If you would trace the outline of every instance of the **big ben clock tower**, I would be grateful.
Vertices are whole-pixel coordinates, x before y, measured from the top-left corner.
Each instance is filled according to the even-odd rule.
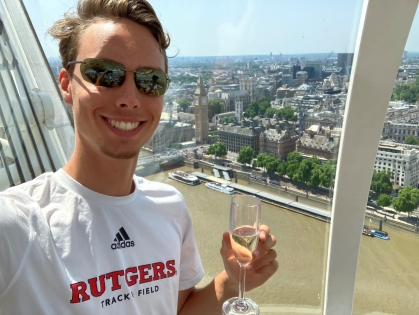
[[[202,78],[201,74],[200,74],[197,82],[197,86],[196,90],[194,94],[194,100],[193,100],[195,116],[195,137],[197,142],[202,142],[206,143],[209,138],[209,131],[208,108],[208,98]]]

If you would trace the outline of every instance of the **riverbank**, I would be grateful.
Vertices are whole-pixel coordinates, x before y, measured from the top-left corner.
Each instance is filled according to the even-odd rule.
[[[321,314],[323,306],[330,225],[275,205],[263,203],[262,210],[262,222],[268,223],[277,240],[275,248],[278,254],[279,270],[271,279],[261,287],[245,294],[263,307],[263,314]],[[354,299],[354,315],[379,314],[415,314],[419,306],[419,300],[415,299],[419,292],[419,269],[417,268],[419,239],[401,231],[393,230],[389,241],[362,236]],[[209,189],[204,185],[190,186],[168,179],[168,172],[161,172],[147,177],[149,179],[172,185],[183,194],[192,218],[197,243],[206,274],[199,286],[201,287],[209,283],[223,268],[223,263],[219,256],[219,252],[222,233],[228,230],[229,207],[231,196]],[[178,169],[187,172],[197,171],[191,167],[184,166]],[[373,228],[378,227],[378,221],[372,220]],[[246,185],[244,181],[238,180],[239,184]]]

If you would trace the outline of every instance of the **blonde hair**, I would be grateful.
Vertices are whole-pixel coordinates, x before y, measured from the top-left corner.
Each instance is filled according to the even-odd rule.
[[[148,29],[157,41],[165,60],[165,71],[168,72],[168,61],[166,51],[170,44],[170,38],[168,34],[163,31],[163,28],[152,6],[145,0],[79,0],[76,12],[71,12],[65,13],[63,18],[55,22],[48,32],[52,37],[59,40],[59,52],[63,67],[66,68],[69,61],[74,61],[77,54],[77,50],[80,39],[85,29],[89,26],[101,20],[117,20],[121,18],[125,18],[137,23]]]

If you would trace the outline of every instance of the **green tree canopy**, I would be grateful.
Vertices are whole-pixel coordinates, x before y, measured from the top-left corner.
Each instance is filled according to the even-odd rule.
[[[206,153],[210,155],[214,155],[218,157],[226,156],[227,154],[227,150],[224,142],[217,142],[217,143],[211,144],[208,149]]]
[[[303,157],[299,152],[295,151],[291,152],[290,152],[287,157],[287,162],[294,162],[301,163],[303,161]]]
[[[381,194],[378,198],[377,201],[377,205],[382,207],[386,207],[391,205],[391,197],[385,194]]]
[[[248,106],[244,114],[244,117],[248,118],[250,117],[254,117],[258,115],[259,113],[259,106],[257,102],[256,101],[252,101]]]
[[[308,183],[312,176],[312,173],[315,168],[321,166],[321,164],[320,160],[316,157],[312,157],[302,161],[299,165],[299,167],[296,176],[297,180],[301,182]],[[320,180],[320,174],[321,173],[317,174],[319,177],[319,182]],[[295,155],[296,160],[298,160],[298,156]]]
[[[277,112],[277,110],[271,107],[267,108],[265,113],[267,118],[273,118],[274,114],[278,113]]]
[[[266,160],[265,159],[266,168],[266,172],[270,175],[276,174],[275,173],[277,169],[279,164],[279,160],[272,155],[270,154]]]
[[[187,112],[187,110],[190,105],[190,101],[186,100],[188,99],[183,98],[178,101],[178,106],[179,106],[184,110],[182,111]]]
[[[412,136],[408,136],[405,141],[406,144],[413,145],[419,145],[419,139],[418,139],[415,137],[411,135]]]
[[[419,189],[411,187],[412,186],[407,186],[404,188],[399,190],[397,198],[393,198],[392,203],[395,210],[401,212],[409,212],[407,213],[414,211],[419,205]]]
[[[243,147],[242,147],[237,158],[238,163],[251,164],[251,162],[256,156],[256,152],[249,146],[245,146]]]
[[[223,105],[220,100],[216,99],[213,99],[208,101],[208,117],[210,121],[214,116],[214,115],[219,114],[222,112],[222,107]]]
[[[265,97],[259,103],[259,111],[258,116],[260,113],[260,116],[265,116],[266,110],[269,108],[271,108],[271,105],[269,99]]]
[[[224,123],[228,124],[233,123],[235,122],[235,118],[233,117],[226,117],[222,119],[222,120],[223,125]]]
[[[334,187],[336,171],[337,163],[337,159],[332,159],[328,161],[327,162],[327,163],[322,166],[320,176],[321,185],[326,188],[332,188]]]
[[[321,181],[321,179],[320,177],[322,173],[322,167],[319,165],[315,164],[315,166],[311,173],[311,175],[307,183],[310,188],[316,188],[320,185]]]
[[[393,91],[392,98],[390,99],[395,100],[403,100],[411,104],[414,104],[419,101],[419,79],[417,79],[415,83],[409,85],[407,84],[396,87]]]
[[[277,167],[277,173],[283,176],[287,174],[287,172],[288,162],[279,162],[278,166]]]
[[[370,189],[375,192],[376,196],[378,196],[381,194],[389,194],[393,191],[393,186],[391,180],[393,176],[391,171],[384,171],[378,172],[374,169],[373,174],[372,180],[371,182]]]

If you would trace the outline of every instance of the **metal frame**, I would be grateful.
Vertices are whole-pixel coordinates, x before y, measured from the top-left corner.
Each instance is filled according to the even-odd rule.
[[[354,65],[349,88],[339,155],[332,212],[331,231],[329,241],[326,279],[324,315],[352,315],[356,273],[365,211],[377,148],[397,72],[418,4],[418,0],[365,0],[360,23],[355,53]]]

